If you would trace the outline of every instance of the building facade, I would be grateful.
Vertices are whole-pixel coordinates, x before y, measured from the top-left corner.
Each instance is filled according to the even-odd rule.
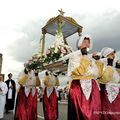
[[[3,60],[1,52],[0,55],[0,74],[2,70],[2,62]]]

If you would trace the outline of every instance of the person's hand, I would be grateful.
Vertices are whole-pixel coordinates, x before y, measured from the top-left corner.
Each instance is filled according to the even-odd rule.
[[[13,88],[12,84],[9,88],[13,89],[11,88]]]
[[[35,72],[35,76],[38,76],[38,71],[36,70]]]
[[[97,51],[94,51],[92,54],[92,56],[96,56],[97,55]]]
[[[113,62],[114,60],[110,58],[107,58],[107,64],[111,66],[113,66]]]
[[[46,76],[49,76],[49,74],[47,70],[45,73]]]
[[[28,71],[25,67],[24,72],[26,74],[28,74]]]
[[[82,55],[87,55],[87,48],[82,48],[81,51]]]

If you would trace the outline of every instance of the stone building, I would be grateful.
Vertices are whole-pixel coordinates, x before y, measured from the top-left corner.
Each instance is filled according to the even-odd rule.
[[[3,60],[1,52],[0,55],[0,72],[1,74],[2,66],[2,62]]]

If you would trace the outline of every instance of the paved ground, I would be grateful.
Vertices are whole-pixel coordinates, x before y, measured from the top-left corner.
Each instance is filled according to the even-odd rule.
[[[4,119],[1,120],[14,120],[13,113],[14,112],[11,112],[7,114],[4,114]]]
[[[64,102],[60,102],[59,105],[59,119],[57,120],[67,120],[67,106],[66,102],[62,101]],[[36,120],[44,120],[43,111],[43,109],[42,102],[38,102],[38,119]],[[13,113],[14,112],[11,112],[7,114],[4,114],[4,119],[1,120],[14,120]]]
[[[63,102],[59,102],[59,119],[58,120],[67,120],[67,105],[66,102],[63,101]],[[38,117],[41,117],[41,119],[40,120],[43,120],[44,118],[43,118],[43,107],[41,102],[38,102]],[[42,116],[42,117],[41,116]]]

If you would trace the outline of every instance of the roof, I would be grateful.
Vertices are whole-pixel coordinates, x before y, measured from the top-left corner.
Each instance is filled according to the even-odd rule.
[[[80,33],[82,32],[82,28],[84,28],[78,24],[74,19],[70,17],[66,17],[62,15],[58,15],[57,17],[52,17],[54,18],[49,19],[45,26],[42,28],[42,33],[47,33],[55,36],[58,25],[58,22],[62,22],[62,30],[64,38],[66,38],[72,35],[77,32]]]

